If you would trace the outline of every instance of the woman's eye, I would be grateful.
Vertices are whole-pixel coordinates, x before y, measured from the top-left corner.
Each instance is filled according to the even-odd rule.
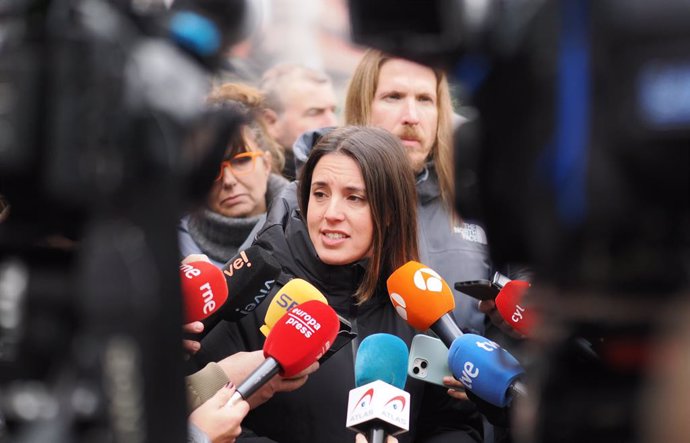
[[[240,167],[246,165],[252,161],[253,160],[249,157],[244,157],[240,158],[236,158],[231,160],[232,165],[234,166],[238,166]]]

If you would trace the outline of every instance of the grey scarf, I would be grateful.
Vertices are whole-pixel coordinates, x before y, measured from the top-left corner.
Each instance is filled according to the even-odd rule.
[[[203,252],[214,260],[225,263],[237,253],[238,249],[247,238],[251,231],[264,214],[241,218],[227,217],[207,209],[203,209],[190,215],[188,223],[188,229],[191,237]],[[288,183],[286,179],[275,174],[269,176],[266,198],[267,204],[278,195]]]

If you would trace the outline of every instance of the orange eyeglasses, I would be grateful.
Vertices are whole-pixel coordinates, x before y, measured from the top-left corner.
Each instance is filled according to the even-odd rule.
[[[221,162],[218,175],[216,178],[217,181],[222,179],[225,169],[229,167],[233,175],[237,176],[246,175],[254,171],[256,160],[256,158],[264,155],[264,153],[260,151],[250,151],[238,154],[228,160],[225,160]]]

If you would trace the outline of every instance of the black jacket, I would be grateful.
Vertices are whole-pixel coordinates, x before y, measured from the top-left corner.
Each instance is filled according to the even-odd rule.
[[[363,277],[365,262],[344,266],[330,266],[319,261],[296,205],[295,184],[287,186],[282,198],[273,202],[266,223],[254,243],[270,251],[283,266],[284,275],[279,283],[284,284],[291,277],[303,278],[316,286],[326,297],[338,314],[350,320],[359,337],[350,346],[346,346],[325,362],[303,387],[293,392],[276,394],[272,399],[249,414],[243,423],[243,427],[278,442],[354,442],[354,434],[345,427],[349,391],[354,388],[354,357],[358,343],[368,335],[384,332],[399,336],[409,345],[415,332],[395,312],[385,289],[385,276],[381,278],[381,286],[373,298],[362,305],[356,306],[352,296]],[[468,442],[481,441],[481,419],[471,403],[454,400],[447,395],[444,388],[408,378],[405,388],[411,395],[411,409],[410,432],[399,437],[400,442]],[[262,349],[264,338],[259,331],[268,303],[264,303],[238,323],[222,322],[203,339],[201,349],[193,359],[199,369],[211,361],[217,361],[237,351]]]

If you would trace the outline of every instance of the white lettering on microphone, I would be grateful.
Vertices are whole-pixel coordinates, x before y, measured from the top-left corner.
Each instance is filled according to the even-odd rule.
[[[216,304],[213,298],[213,293],[209,283],[207,281],[205,284],[201,285],[199,289],[202,291],[202,297],[204,301],[203,312],[204,314],[208,314],[214,311],[216,307]]]
[[[246,315],[256,309],[257,306],[263,301],[270,291],[271,288],[275,281],[276,280],[266,280],[263,285],[263,288],[260,288],[259,292],[255,297],[254,295],[253,301],[242,308],[236,308],[234,312],[239,312],[244,315]]]
[[[500,348],[500,346],[496,343],[492,341],[488,340],[487,341],[481,342],[476,342],[476,345],[480,348],[488,352],[491,352],[495,350]]]
[[[511,320],[515,323],[516,323],[520,322],[523,318],[522,312],[526,310],[518,305],[516,305],[516,309],[512,316],[511,315]]]
[[[310,338],[314,332],[319,330],[321,326],[310,314],[296,307],[288,313],[290,318],[287,318],[286,325],[290,325],[303,334],[306,338]]]
[[[192,266],[189,264],[183,264],[180,266],[180,270],[184,273],[184,277],[188,279],[194,279],[192,278],[197,277],[201,274],[201,270]]]
[[[465,362],[460,380],[468,389],[472,389],[472,385],[473,381],[479,374],[479,368],[475,367],[473,363],[469,361]]]

